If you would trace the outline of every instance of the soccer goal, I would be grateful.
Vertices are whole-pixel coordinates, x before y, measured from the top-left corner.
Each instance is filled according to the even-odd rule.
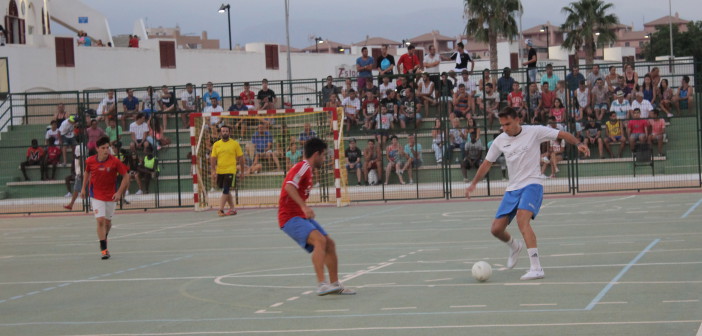
[[[239,142],[244,154],[245,167],[238,166],[233,192],[236,205],[240,207],[256,207],[277,206],[283,180],[290,167],[303,159],[304,141],[311,137],[320,138],[328,144],[327,157],[322,167],[314,171],[314,187],[308,199],[308,204],[326,204],[343,206],[349,203],[346,187],[346,173],[342,171],[343,137],[341,133],[343,129],[339,117],[344,115],[341,109],[329,108],[307,108],[261,111],[239,111],[204,113],[194,113],[190,115],[190,131],[192,152],[192,171],[195,211],[204,211],[218,205],[221,193],[217,186],[210,164],[210,155],[213,143],[220,139],[220,127],[226,124],[231,130],[231,138]]]

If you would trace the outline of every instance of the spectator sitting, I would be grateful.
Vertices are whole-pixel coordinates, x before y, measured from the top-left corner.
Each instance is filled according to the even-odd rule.
[[[128,119],[134,118],[138,112],[139,106],[139,99],[134,96],[134,90],[130,88],[126,89],[127,97],[124,98],[122,102],[124,112],[120,119],[122,120],[122,127],[126,127],[127,118]]]
[[[256,145],[256,156],[260,159],[253,159],[256,161],[266,159],[274,161],[277,170],[281,170],[280,164],[278,158],[275,154],[273,150],[273,139],[269,132],[265,130],[265,125],[262,123],[258,125],[258,131],[254,133],[252,137],[251,142]]]
[[[638,92],[642,93],[644,100],[649,101],[654,108],[658,103],[658,93],[652,82],[652,78],[650,74],[646,74],[644,77],[644,82],[639,88]],[[642,109],[642,115],[648,117],[646,113]]]
[[[649,137],[649,145],[653,145],[654,141],[657,145],[658,155],[665,156],[663,149],[663,145],[665,140],[666,134],[665,135],[666,121],[661,117],[658,109],[653,109],[651,112],[651,119],[648,120],[651,128],[651,133]]]
[[[556,91],[555,89],[556,98],[560,99],[561,102],[563,107],[565,107],[565,102],[566,104],[569,95],[567,94],[566,85],[565,81],[561,80],[556,83]]]
[[[129,132],[130,132],[131,141],[130,148],[132,152],[136,152],[140,148],[145,154],[147,149],[150,145],[148,140],[147,142],[147,138],[149,131],[149,127],[145,120],[145,116],[142,112],[136,115],[136,120],[130,124]]]
[[[346,79],[345,77],[344,83],[341,89],[342,100],[344,98],[350,97],[349,96],[350,90],[353,90],[353,85],[351,79],[347,77]]]
[[[364,84],[365,84],[362,88],[361,94],[365,97],[369,91],[372,94],[374,98],[378,98],[379,94],[379,88],[373,84],[373,82],[372,78],[367,80],[366,80]]]
[[[482,158],[484,147],[480,138],[478,137],[477,132],[471,132],[470,135],[470,141],[466,142],[465,147],[466,156],[461,162],[461,171],[465,182],[469,181],[467,174],[467,170],[470,170],[472,167],[479,168],[482,162]]]
[[[580,73],[579,72],[579,67],[576,65],[571,68],[571,73],[569,73],[566,77],[566,81],[568,93],[572,94],[575,90],[576,91],[579,87],[580,82],[586,80],[584,76]]]
[[[161,98],[159,101],[160,110],[162,115],[162,129],[165,131],[167,127],[167,119],[169,113],[175,113],[177,109],[176,99],[175,92],[169,92],[167,85],[163,85],[161,89],[161,95],[160,93]]]
[[[595,86],[598,79],[604,81],[604,76],[600,73],[600,69],[599,65],[595,64],[594,64],[591,71],[587,76],[586,78],[588,90],[589,88],[590,90]]]
[[[59,160],[61,156],[61,149],[56,146],[56,142],[54,137],[51,137],[46,140],[47,147],[46,150],[46,154],[42,162],[41,171],[41,180],[55,180],[56,168],[59,163]],[[49,177],[48,170],[48,166],[52,166],[51,178]]]
[[[618,119],[623,120],[630,119],[630,114],[631,106],[628,100],[624,99],[625,93],[620,90],[615,93],[616,99],[611,103],[610,108],[610,112],[615,112]]]
[[[465,84],[462,83],[458,85],[458,91],[455,93],[453,98],[454,106],[455,107],[451,114],[449,114],[449,119],[452,120],[456,119],[467,118],[471,116],[470,104],[471,98],[466,89]]]
[[[130,48],[139,48],[139,39],[137,35],[130,35],[128,46]]]
[[[549,142],[548,156],[548,160],[544,160],[545,165],[542,165],[541,173],[544,174],[547,167],[545,166],[551,166],[551,173],[549,177],[554,178],[559,171],[558,167],[558,163],[563,160],[563,155],[565,148],[565,141],[561,139],[556,139]],[[553,128],[557,128],[557,124],[555,119],[549,118],[549,127]]]
[[[412,184],[414,183],[413,177],[418,175],[418,169],[422,166],[423,162],[421,157],[422,149],[422,145],[416,142],[416,138],[414,134],[410,134],[408,137],[408,143],[404,147],[404,151],[409,157],[408,166],[412,169],[409,173],[409,183]]]
[[[311,129],[311,125],[309,122],[305,122],[303,132],[300,133],[298,139],[301,143],[303,143],[312,138],[318,137],[317,136],[315,131]]]
[[[65,111],[65,107],[63,103],[59,103],[57,106],[57,110],[53,118],[57,123],[57,126],[59,126],[66,120],[67,116],[67,112]]]
[[[99,104],[96,110],[97,120],[100,121],[105,121],[110,118],[117,118],[116,114],[115,93],[115,91],[111,89],[107,93],[107,97],[103,98]]]
[[[624,133],[623,121],[621,121],[617,118],[617,114],[614,112],[610,112],[609,116],[609,120],[605,123],[606,131],[606,137],[604,143],[605,148],[611,158],[614,157],[609,146],[613,143],[618,142],[620,143],[620,149],[617,157],[622,157],[623,150],[627,142]]]
[[[219,101],[217,97],[212,96],[210,99],[210,103],[203,111],[203,113],[207,113],[211,114],[219,112],[219,113],[223,112],[223,108],[219,105]],[[221,118],[215,115],[211,115],[208,119],[209,119],[209,126],[217,128],[221,125]]]
[[[75,120],[75,116],[71,115],[59,126],[59,130],[61,138],[63,163],[62,166],[66,167],[66,150],[68,146],[72,147],[76,145],[74,129],[76,118]]]
[[[130,181],[136,181],[138,188],[136,195],[142,195],[144,192],[144,188],[142,182],[142,177],[140,172],[140,168],[143,163],[139,158],[137,153],[133,151],[129,152],[116,147],[115,149],[118,153],[117,155],[123,162],[128,169],[128,174]],[[153,152],[151,147],[144,152],[149,153]],[[129,194],[128,192],[125,194]]]
[[[26,172],[26,167],[31,166],[42,166],[45,152],[43,148],[39,147],[37,139],[31,139],[31,147],[28,148],[26,154],[26,160],[20,165],[22,173],[26,181],[30,180]],[[43,177],[43,171],[42,174]]]
[[[152,148],[156,148],[156,152],[157,151],[161,150],[162,146],[170,144],[170,139],[164,136],[164,132],[163,128],[158,119],[152,118],[149,122],[149,134],[146,138]]]
[[[96,144],[97,140],[106,135],[104,131],[98,126],[97,120],[91,120],[90,125],[86,130],[86,134],[88,139],[87,146],[88,150],[97,149]]]
[[[508,106],[512,107],[522,119],[522,120],[526,120],[527,113],[526,108],[526,104],[523,92],[520,87],[520,82],[513,80],[511,91],[506,97],[507,99]]]
[[[554,101],[554,105],[551,109],[550,114],[550,118],[552,116],[559,126],[562,126],[558,128],[560,129],[561,127],[565,130],[565,109],[560,98],[556,98]]]
[[[496,88],[496,84],[493,80],[490,74],[490,70],[486,68],[487,69],[484,69],[482,73],[482,77],[478,83],[478,90],[482,92],[485,91],[485,85],[490,84],[494,90]],[[495,92],[498,96],[499,98],[499,93]]]
[[[156,112],[156,106],[158,105],[158,101],[160,101],[160,96],[156,91],[155,93],[152,86],[147,87],[147,92],[145,96],[141,98],[142,104],[142,111],[144,114],[146,119],[149,120],[152,114]]]
[[[52,120],[50,126],[50,127],[46,132],[45,136],[45,140],[47,140],[52,137],[55,141],[55,145],[61,146],[60,136],[60,132],[58,128],[58,125],[56,120]]]
[[[382,176],[382,166],[380,146],[376,146],[374,139],[369,139],[367,147],[364,149],[363,154],[364,161],[363,164],[363,173],[366,178],[371,170],[376,170],[377,176],[380,177]],[[366,179],[368,185],[373,185],[376,183],[371,183],[370,179]]]
[[[357,98],[355,90],[351,89],[348,92],[349,96],[342,101],[342,105],[344,109],[344,118],[346,126],[346,131],[350,133],[351,124],[358,125],[360,121],[359,114],[360,114],[361,104],[360,100]]]
[[[254,92],[250,90],[250,83],[248,82],[244,82],[244,88],[242,92],[238,95],[242,98],[242,102],[246,105],[249,110],[254,109],[256,108],[255,101],[256,96]]]
[[[366,97],[362,103],[362,111],[364,118],[364,125],[362,129],[371,130],[375,128],[375,120],[379,111],[379,102],[377,98],[373,94],[371,91],[366,91]]]
[[[650,112],[654,108],[648,100],[644,99],[644,95],[642,91],[638,91],[634,93],[635,99],[631,104],[631,110],[638,109],[640,110],[640,117],[644,119],[648,118]]]
[[[609,91],[604,85],[604,80],[601,78],[597,78],[594,86],[591,91],[591,102],[595,112],[596,120],[603,120],[608,109],[609,95]]]
[[[603,158],[602,152],[603,146],[603,141],[601,137],[601,124],[597,122],[593,116],[589,116],[586,124],[584,128],[585,134],[585,144],[589,146],[589,145],[593,145],[597,144],[598,148],[599,157]]]
[[[379,104],[386,106],[388,113],[391,113],[393,117],[391,121],[399,121],[399,102],[396,96],[396,92],[389,88],[386,92],[386,97],[381,100]]]
[[[556,91],[556,87],[558,82],[560,81],[559,77],[555,74],[553,72],[553,65],[550,63],[546,65],[546,74],[542,75],[540,82],[542,83],[547,81],[549,88],[550,91]]]
[[[302,151],[298,148],[297,141],[292,141],[289,149],[285,154],[286,166],[286,170],[288,170],[294,165],[300,161],[302,157]],[[347,157],[348,159],[348,155],[347,153]]]
[[[357,147],[355,138],[351,138],[349,141],[349,148],[345,149],[346,165],[346,169],[350,172],[355,170],[357,178],[357,184],[360,185],[362,184],[363,180],[361,173],[362,167],[363,167],[361,159],[362,154],[361,150]]]
[[[449,137],[450,143],[448,149],[448,158],[449,162],[451,161],[453,149],[457,148],[460,149],[461,154],[460,161],[457,157],[455,160],[456,163],[463,160],[465,156],[465,143],[468,135],[466,129],[460,127],[459,120],[454,118],[451,122],[452,127],[449,131]]]
[[[505,181],[507,180],[507,171],[506,160],[503,153],[497,158],[497,163],[499,163],[502,174],[502,180]],[[489,149],[494,142],[497,137],[503,132],[501,128],[498,131],[498,133],[493,135],[493,139],[488,142],[487,146],[488,151]]]
[[[245,176],[246,175],[255,174],[261,171],[262,165],[257,162],[257,157],[255,151],[256,146],[251,143],[247,143],[245,147],[244,156],[244,162],[246,166],[243,170]]]
[[[436,106],[437,102],[434,98],[435,93],[434,82],[431,81],[428,73],[424,72],[421,76],[421,79],[419,83],[419,92],[418,97],[421,101],[424,107],[425,115],[429,116],[429,106]]]
[[[380,98],[381,100],[387,98],[389,90],[395,91],[397,87],[396,87],[395,83],[391,82],[390,81],[390,77],[388,76],[383,76],[382,78],[382,82],[379,86]]]
[[[503,76],[498,79],[497,84],[497,90],[500,95],[500,99],[503,100],[508,99],[508,96],[511,92],[515,92],[514,87],[515,79],[511,75],[511,68],[506,66],[503,70]]]
[[[497,117],[499,110],[499,105],[500,101],[498,92],[493,92],[493,86],[491,83],[487,83],[484,92],[479,93],[478,100],[478,106],[484,113],[488,115],[489,128],[492,128],[493,122]]]
[[[406,123],[414,121],[415,130],[419,128],[422,120],[422,115],[418,111],[422,107],[421,100],[415,96],[414,92],[411,88],[405,89],[405,97],[401,100],[400,105],[399,116],[401,128],[406,128]]]
[[[218,92],[213,90],[213,83],[211,82],[207,82],[206,86],[206,90],[202,98],[206,105],[206,107],[208,107],[212,105],[212,98],[215,98],[218,102],[221,100],[220,95]]]
[[[140,190],[145,194],[149,194],[149,188],[151,179],[156,179],[158,176],[160,171],[158,159],[153,153],[152,149],[148,149],[144,158],[138,167],[138,179],[142,179]],[[138,190],[137,195],[140,194]]]
[[[441,164],[443,159],[444,149],[444,133],[441,127],[441,122],[440,118],[436,118],[435,121],[434,127],[432,130],[432,147],[435,156],[435,160],[437,164]]]
[[[405,153],[403,149],[399,144],[398,137],[394,135],[390,138],[391,142],[388,146],[386,150],[386,155],[388,162],[386,169],[385,184],[386,186],[388,184],[391,172],[394,169],[399,179],[401,185],[405,184],[403,177],[404,170],[408,168],[411,163],[411,160],[407,153]]]
[[[673,90],[669,87],[669,83],[667,79],[661,79],[660,84],[660,91],[659,95],[660,99],[660,109],[669,117],[673,116],[671,112],[671,107],[673,100]]]
[[[636,91],[636,87],[638,86],[639,75],[633,68],[632,64],[626,64],[625,67],[624,79],[625,81],[625,89],[624,91],[628,100],[630,100],[633,98],[629,95]]]
[[[108,120],[108,125],[105,129],[105,135],[110,139],[110,143],[113,143],[119,140],[123,131],[122,127],[121,126],[117,126],[117,124],[115,120]]]
[[[182,92],[180,97],[182,110],[181,113],[181,117],[183,125],[183,128],[189,128],[189,116],[191,112],[197,112],[197,105],[199,101],[199,97],[195,93],[192,83],[186,83],[186,90]]]
[[[577,111],[574,116],[576,121],[581,121],[584,115],[585,109],[590,106],[590,91],[587,85],[585,80],[580,81],[577,91],[575,89],[575,95],[577,103]]]
[[[604,78],[606,86],[610,92],[611,93],[617,92],[614,90],[619,84],[619,76],[616,71],[616,67],[612,65],[612,66],[609,67],[609,72]]]
[[[554,102],[556,98],[556,94],[555,91],[551,91],[547,82],[543,82],[541,86],[542,91],[541,92],[541,115],[540,120],[547,121],[550,111],[553,107]]]
[[[677,112],[679,113],[681,109],[686,110],[691,106],[693,106],[694,88],[689,85],[690,80],[689,76],[685,75],[682,78],[680,87],[678,89],[676,94],[673,98],[672,102],[675,107]],[[673,115],[669,113],[667,117],[672,117]]]
[[[392,113],[388,109],[386,104],[381,103],[380,108],[380,112],[377,116],[376,121],[376,139],[378,143],[379,148],[383,146],[387,141],[389,133],[392,123],[394,117]],[[382,171],[379,171],[377,176],[382,177]]]
[[[263,78],[262,82],[262,86],[261,90],[257,93],[258,105],[260,110],[272,110],[276,108],[276,96],[273,90],[268,87],[268,80]]]
[[[640,117],[641,114],[639,108],[633,110],[633,119],[628,121],[628,125],[627,127],[630,149],[634,153],[636,150],[636,144],[640,144],[642,145],[648,143],[648,122]]]
[[[543,115],[542,111],[541,95],[539,91],[535,82],[531,82],[533,83],[529,83],[528,90],[526,97],[528,105],[529,111],[532,116],[531,123],[535,124],[540,123],[546,121],[541,119]],[[523,118],[522,121],[525,122],[529,119],[527,118]],[[524,116],[527,117],[527,115]]]
[[[438,86],[438,101],[443,104],[447,104],[447,111],[452,111],[453,89],[453,84],[449,79],[448,81],[448,76],[446,72],[442,72],[440,78]]]
[[[321,91],[322,97],[322,102],[321,106],[323,107],[327,107],[327,103],[330,99],[331,96],[335,96],[338,101],[338,97],[337,95],[341,92],[340,88],[336,87],[333,83],[333,77],[331,76],[327,76],[326,80],[326,84],[322,87]]]

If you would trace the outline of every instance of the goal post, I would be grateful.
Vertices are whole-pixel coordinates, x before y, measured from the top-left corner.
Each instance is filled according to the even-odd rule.
[[[260,207],[277,206],[280,192],[285,175],[291,166],[303,159],[304,139],[314,136],[326,142],[328,146],[327,155],[322,166],[314,171],[314,186],[307,201],[311,205],[332,205],[341,206],[348,205],[349,201],[343,164],[343,126],[339,118],[344,115],[341,108],[305,108],[297,109],[236,111],[194,113],[190,114],[191,168],[193,184],[193,198],[196,211],[203,211],[219,206],[221,190],[217,188],[216,181],[210,166],[210,153],[214,142],[220,139],[220,126],[227,125],[231,130],[231,139],[238,141],[244,153],[245,167],[238,166],[233,193],[237,207]]]

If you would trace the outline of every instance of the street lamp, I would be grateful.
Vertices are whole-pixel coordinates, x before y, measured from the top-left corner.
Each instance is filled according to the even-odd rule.
[[[598,37],[598,42],[597,40],[595,47],[596,45],[595,55],[598,48],[597,46],[600,45],[599,39],[600,33],[601,32],[596,32],[595,35],[596,36]],[[603,51],[603,61],[604,59],[604,46],[602,43]]]
[[[231,30],[231,22],[230,9],[230,5],[228,4],[222,4],[219,9],[218,12],[223,14],[226,10],[228,16],[228,20],[229,44],[229,50],[232,50]]]
[[[547,59],[551,58],[550,57],[550,53],[549,51],[550,45],[550,36],[549,29],[548,25],[543,25],[540,30],[540,32],[546,32],[547,38]]]
[[[410,40],[406,39],[404,39],[403,38],[402,43],[400,47],[407,47],[411,44]]]
[[[653,48],[652,41],[653,43],[652,37],[652,33],[649,33],[644,36],[647,39],[649,39],[649,52],[651,61],[654,61]]]
[[[324,42],[323,38],[319,37],[315,37],[314,39],[315,41],[315,52],[318,53],[318,45],[324,43]]]

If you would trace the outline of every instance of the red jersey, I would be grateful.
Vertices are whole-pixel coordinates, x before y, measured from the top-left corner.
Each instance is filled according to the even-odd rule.
[[[631,134],[635,134],[637,133],[641,134],[645,134],[648,124],[647,120],[641,119],[635,119],[633,120],[629,120],[628,124],[628,128],[629,128]]]
[[[27,151],[26,158],[31,161],[36,161],[40,160],[43,156],[44,152],[43,148],[39,147],[35,148],[31,147],[29,147]]]
[[[510,106],[513,108],[522,108],[524,99],[523,96],[523,92],[521,91],[514,91],[508,94],[508,101],[510,102]]]
[[[403,73],[407,73],[408,71],[413,69],[415,66],[419,64],[419,60],[417,56],[415,55],[404,54],[399,58],[398,65],[401,64],[403,65]]]
[[[299,217],[306,218],[306,216],[299,205],[294,200],[288,196],[285,186],[289,184],[294,186],[303,200],[307,200],[312,188],[313,174],[313,170],[307,161],[301,161],[294,165],[287,174],[284,180],[280,197],[278,214],[279,226],[282,228],[288,220],[294,217]]]
[[[242,103],[245,105],[255,105],[255,95],[253,91],[247,91],[249,92],[244,91],[240,93],[240,97],[242,98]]]
[[[47,149],[47,159],[49,163],[54,163],[58,162],[61,154],[61,150],[59,147],[55,146],[48,146]]]
[[[101,162],[97,160],[97,154],[88,158],[85,163],[85,172],[91,174],[89,184],[90,182],[90,196],[98,200],[108,202],[112,201],[112,197],[116,191],[116,179],[119,174],[123,175],[127,174],[127,168],[120,160],[110,154],[105,161]]]

